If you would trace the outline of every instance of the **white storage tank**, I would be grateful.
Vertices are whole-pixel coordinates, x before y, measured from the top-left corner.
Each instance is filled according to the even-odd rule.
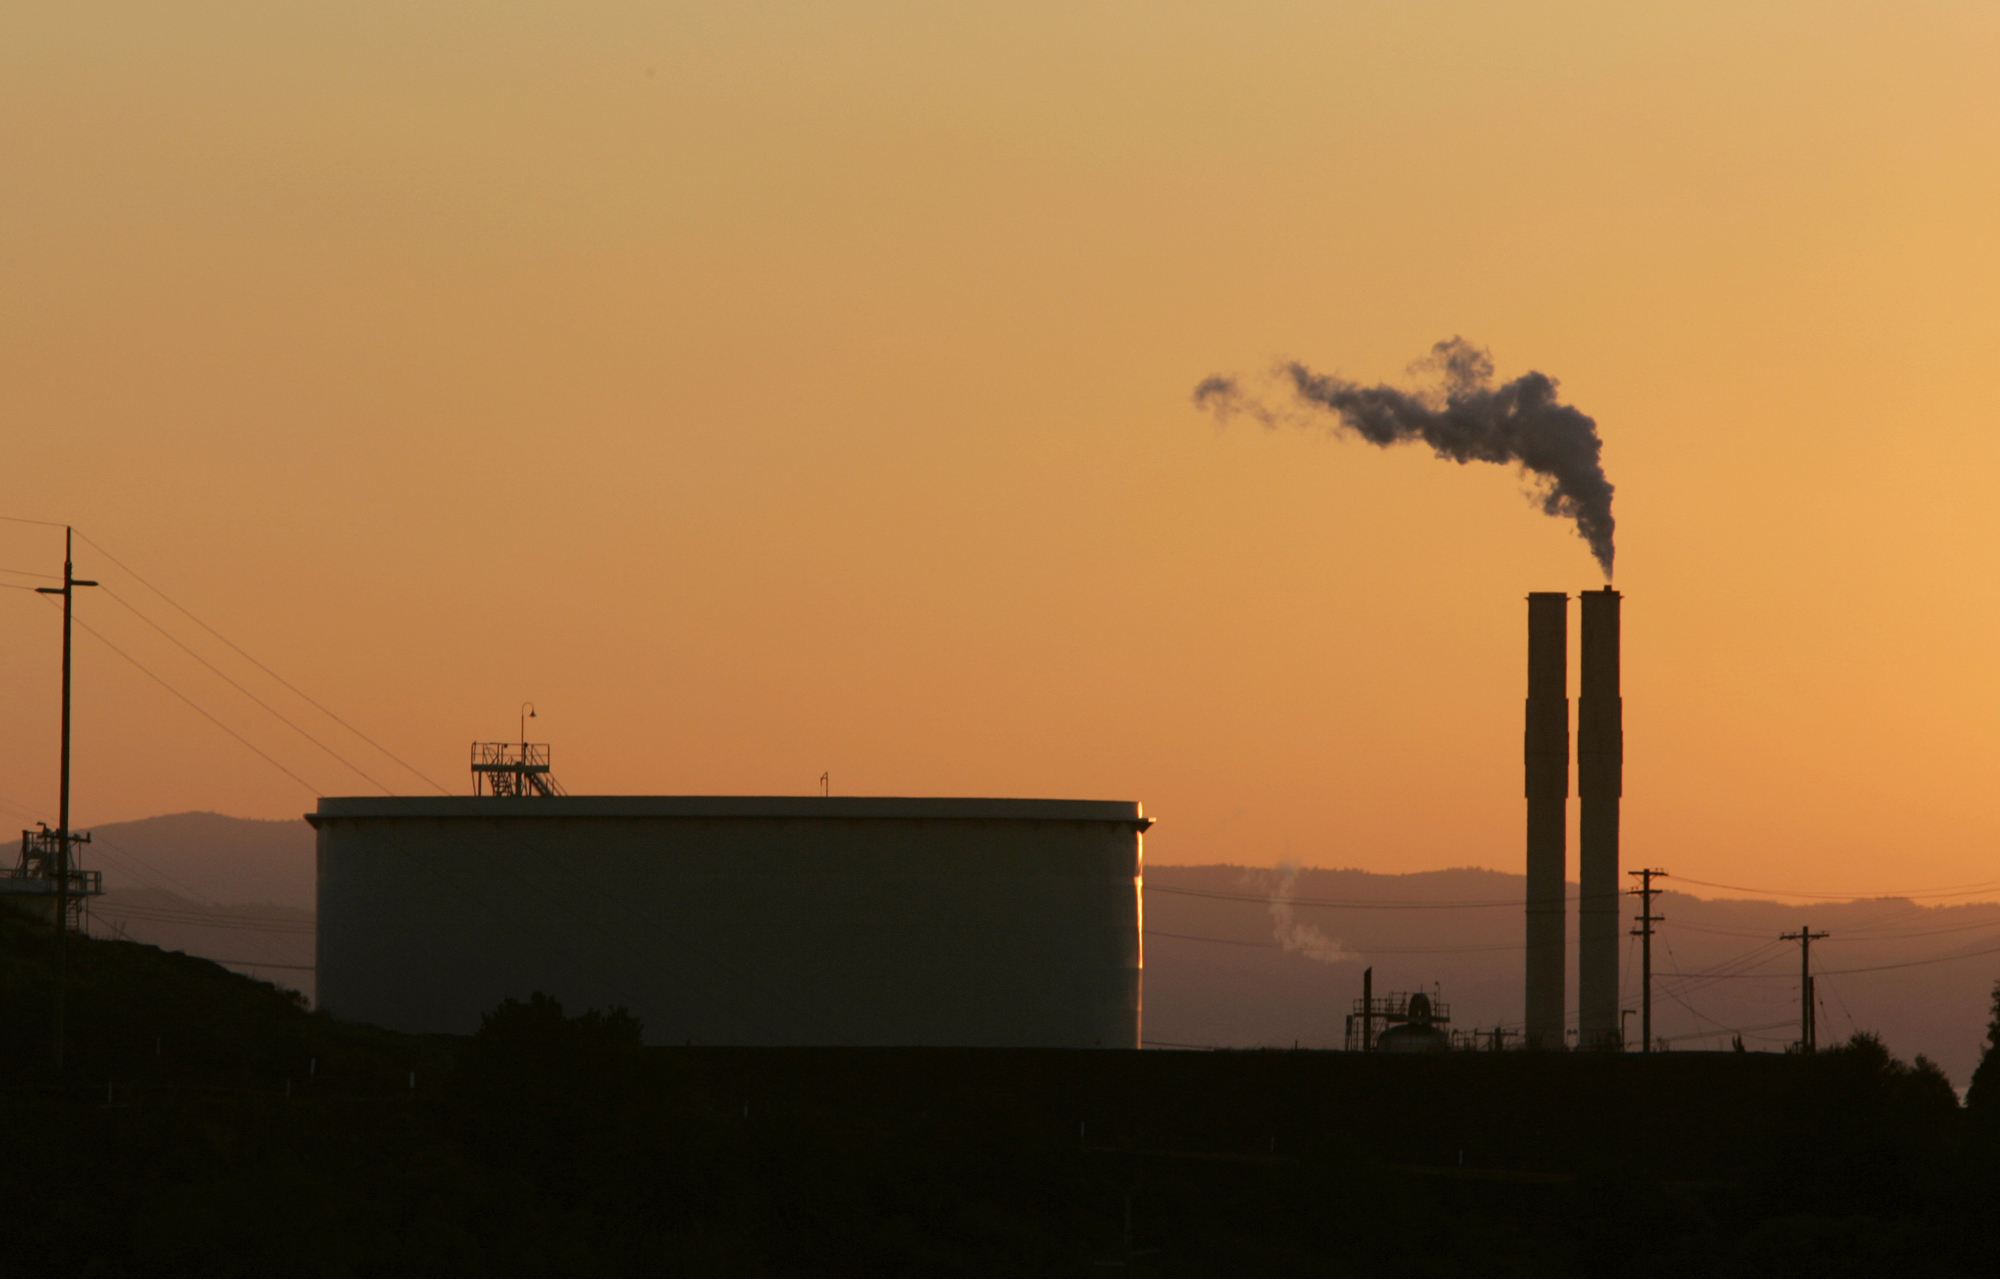
[[[1137,803],[1063,800],[755,797],[325,798],[308,818],[318,832],[318,994],[331,1015],[411,1033],[470,1033],[499,1001],[545,991],[573,1011],[621,1004],[642,1020],[650,1044],[1138,1047],[1142,989],[1142,832],[1149,823]]]

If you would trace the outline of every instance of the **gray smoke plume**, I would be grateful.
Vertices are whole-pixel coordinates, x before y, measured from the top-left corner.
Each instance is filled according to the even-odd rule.
[[[1359,962],[1360,956],[1343,945],[1339,940],[1327,937],[1317,926],[1297,921],[1294,916],[1293,900],[1296,894],[1299,865],[1288,860],[1280,860],[1275,867],[1278,877],[1277,891],[1271,895],[1269,907],[1273,923],[1274,940],[1287,952],[1299,953],[1318,962],[1330,964],[1346,961]]]
[[[1245,414],[1271,428],[1285,421],[1305,426],[1331,412],[1336,433],[1351,432],[1380,447],[1421,440],[1439,457],[1459,462],[1514,463],[1536,480],[1537,499],[1545,513],[1573,520],[1609,581],[1614,559],[1613,485],[1606,478],[1600,461],[1601,445],[1594,419],[1558,401],[1556,380],[1534,371],[1495,388],[1490,353],[1458,337],[1437,343],[1428,357],[1412,366],[1412,372],[1434,378],[1434,387],[1409,393],[1389,386],[1362,386],[1291,361],[1281,363],[1274,374],[1296,402],[1274,408],[1231,377],[1211,376],[1194,388],[1193,401],[1223,421]]]

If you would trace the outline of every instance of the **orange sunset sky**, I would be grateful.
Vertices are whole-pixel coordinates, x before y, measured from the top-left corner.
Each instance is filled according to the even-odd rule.
[[[812,793],[1002,795],[1140,799],[1157,818],[1149,858],[1409,869],[1521,866],[1525,594],[1602,584],[1570,525],[1537,512],[1514,471],[1201,415],[1189,393],[1209,373],[1257,374],[1283,355],[1363,381],[1396,380],[1440,338],[1489,347],[1502,379],[1540,369],[1598,423],[1616,502],[1626,641],[1625,864],[1754,888],[1863,893],[2000,880],[2000,500],[1994,389],[2000,289],[2000,9],[1984,4],[1009,3],[81,3],[0,14],[0,445],[7,516],[70,523],[247,650],[455,792],[471,740],[512,737],[523,698],[572,792]],[[125,612],[128,600],[399,792],[424,785],[289,697],[85,545],[76,566],[117,593],[80,596],[79,617],[306,780],[294,782],[80,631],[75,812],[83,825],[196,808],[277,818],[368,787]],[[57,614],[31,593],[0,589],[0,819],[55,817]],[[0,582],[60,569],[58,530],[0,524]]]

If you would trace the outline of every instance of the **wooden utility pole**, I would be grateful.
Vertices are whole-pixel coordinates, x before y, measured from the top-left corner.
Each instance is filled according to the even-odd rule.
[[[1630,895],[1640,896],[1642,900],[1642,914],[1634,918],[1641,926],[1630,931],[1632,935],[1642,939],[1642,989],[1641,994],[1642,1052],[1651,1053],[1654,1049],[1651,1016],[1651,941],[1654,933],[1653,924],[1662,921],[1664,917],[1652,913],[1652,899],[1661,891],[1652,887],[1653,877],[1667,877],[1669,873],[1659,869],[1645,868],[1626,873],[1641,878],[1641,887],[1629,891]]]
[[[1816,1026],[1813,1014],[1813,982],[1810,970],[1810,945],[1813,940],[1825,938],[1831,934],[1823,931],[1816,934],[1803,924],[1799,933],[1781,935],[1780,940],[1798,940],[1801,944],[1801,979],[1800,1044],[1802,1052],[1811,1053],[1816,1052]]]
[[[72,640],[73,589],[77,587],[95,587],[97,582],[74,579],[72,557],[73,531],[66,527],[63,584],[61,588],[36,588],[39,593],[63,596],[59,795],[59,815],[54,863],[52,869],[55,886],[54,922],[57,939],[57,980],[55,996],[52,1061],[55,1071],[62,1071],[65,1052],[66,940],[70,882],[71,710]]]

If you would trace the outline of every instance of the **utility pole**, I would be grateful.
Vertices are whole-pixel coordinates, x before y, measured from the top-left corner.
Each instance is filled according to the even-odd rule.
[[[1781,935],[1780,940],[1798,940],[1801,944],[1801,977],[1800,1042],[1801,1050],[1806,1053],[1816,1052],[1816,1027],[1813,1015],[1813,982],[1810,970],[1810,945],[1813,940],[1825,938],[1831,934],[1823,931],[1816,934],[1803,924],[1799,933]]]
[[[1659,869],[1647,868],[1627,872],[1641,880],[1641,887],[1627,891],[1642,898],[1642,914],[1634,918],[1641,926],[1630,931],[1632,935],[1642,939],[1642,990],[1641,994],[1642,1052],[1649,1053],[1655,1050],[1651,1020],[1651,941],[1654,934],[1653,925],[1665,918],[1652,912],[1652,899],[1661,891],[1651,886],[1654,877],[1667,877],[1669,873]]]
[[[63,1068],[65,1039],[66,941],[70,875],[71,715],[72,636],[73,590],[77,587],[95,587],[97,582],[74,579],[72,558],[73,531],[66,526],[63,586],[59,588],[36,588],[39,593],[63,596],[63,612],[59,794],[59,811],[54,872],[56,894],[54,918],[58,956],[52,1060],[58,1074]]]

